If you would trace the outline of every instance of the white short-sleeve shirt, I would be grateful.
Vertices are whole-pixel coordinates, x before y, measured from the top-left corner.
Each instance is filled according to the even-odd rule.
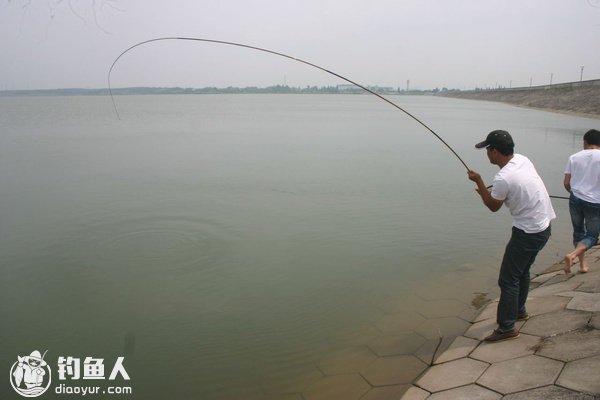
[[[552,219],[556,218],[548,193],[544,184],[530,160],[525,156],[518,154],[514,154],[510,161],[495,175],[491,195],[495,200],[503,200],[510,211],[513,218],[513,226],[528,233],[537,233],[545,230],[549,226]]]
[[[571,174],[570,184],[573,195],[585,201],[593,203],[600,203],[600,150],[596,149],[584,149],[570,156],[565,170],[565,174]]]

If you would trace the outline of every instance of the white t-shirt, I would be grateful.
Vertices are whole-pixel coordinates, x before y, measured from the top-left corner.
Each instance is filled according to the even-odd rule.
[[[513,218],[513,226],[528,233],[537,233],[543,231],[550,225],[550,221],[556,217],[548,193],[542,180],[538,174],[534,166],[528,158],[519,154],[515,154],[512,158],[494,177],[491,195],[495,200],[504,200]]]
[[[570,156],[565,170],[565,174],[571,174],[570,184],[572,193],[577,197],[585,201],[593,203],[600,203],[600,150],[596,149],[584,149]]]

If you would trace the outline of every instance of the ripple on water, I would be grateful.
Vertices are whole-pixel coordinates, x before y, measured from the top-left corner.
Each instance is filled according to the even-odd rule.
[[[132,268],[161,269],[168,265],[170,270],[209,270],[215,268],[235,233],[233,229],[213,220],[186,216],[174,216],[153,216],[132,218],[108,219],[86,227],[76,240],[81,242],[78,252],[83,250],[86,259],[102,267],[128,266]]]

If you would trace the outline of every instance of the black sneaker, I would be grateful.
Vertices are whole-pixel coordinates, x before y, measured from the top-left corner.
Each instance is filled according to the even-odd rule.
[[[494,331],[491,335],[487,336],[484,340],[486,342],[496,342],[516,338],[520,335],[519,332],[515,329],[512,330],[507,332],[501,332],[498,330],[494,330]]]

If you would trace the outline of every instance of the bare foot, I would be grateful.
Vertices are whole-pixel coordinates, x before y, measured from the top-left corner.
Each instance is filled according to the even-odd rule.
[[[564,257],[565,265],[564,270],[566,274],[569,274],[573,271],[571,271],[574,259],[575,258],[570,255],[568,255]]]
[[[587,273],[589,270],[587,263],[581,263],[580,265],[579,272],[582,273]]]

